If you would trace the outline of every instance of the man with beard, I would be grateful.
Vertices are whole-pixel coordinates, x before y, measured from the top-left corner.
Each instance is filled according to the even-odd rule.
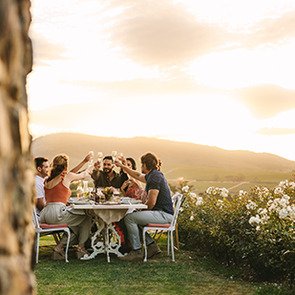
[[[40,216],[40,212],[44,207],[46,204],[44,188],[44,180],[48,177],[49,173],[49,162],[47,158],[41,157],[37,157],[34,159],[36,171],[35,179],[36,193],[36,212],[38,217]]]
[[[127,228],[128,238],[130,242],[132,250],[125,256],[119,258],[123,260],[128,261],[143,260],[143,254],[141,250],[141,237],[140,228],[150,223],[165,224],[172,222],[174,212],[171,195],[170,188],[166,179],[162,172],[160,170],[161,162],[153,153],[147,153],[141,157],[142,173],[133,170],[119,161],[116,161],[115,164],[122,169],[132,177],[146,184],[147,200],[145,203],[148,207],[148,210],[136,211],[129,214],[124,217],[124,221]],[[147,257],[150,258],[157,254],[159,254],[161,251],[155,241],[147,234],[146,236],[147,246]]]
[[[112,156],[105,156],[103,159],[103,170],[100,170],[100,162],[98,161],[94,163],[94,169],[91,175],[92,179],[94,180],[94,184],[95,188],[103,187],[102,188],[108,187],[112,187],[118,189],[120,189],[122,185],[128,178],[127,174],[121,170],[119,174],[113,170],[114,166],[114,162]],[[114,224],[115,228],[117,232],[121,239],[121,247],[120,252],[125,253],[129,247],[126,241],[126,231],[123,220],[120,221]],[[96,232],[96,225],[93,226],[92,232]]]
[[[94,169],[92,174],[91,175],[91,176],[94,181],[94,185],[96,188],[99,187],[113,187],[119,189],[120,189],[122,185],[128,178],[127,174],[122,171],[119,173],[113,170],[114,166],[114,164],[112,156],[105,156],[103,159],[103,170],[99,170],[100,166],[100,162],[96,162],[94,165]]]

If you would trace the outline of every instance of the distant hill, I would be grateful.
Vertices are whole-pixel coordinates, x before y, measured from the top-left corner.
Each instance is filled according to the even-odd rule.
[[[114,150],[121,152],[126,156],[131,156],[136,160],[140,169],[140,156],[147,152],[154,152],[162,161],[162,170],[168,179],[173,179],[181,177],[192,180],[229,180],[242,181],[247,180],[254,181],[278,181],[291,177],[291,171],[295,169],[295,162],[283,158],[269,153],[257,153],[246,151],[230,151],[215,147],[197,144],[142,137],[128,138],[123,138],[101,137],[81,134],[61,133],[43,136],[35,139],[32,144],[32,152],[33,156],[46,156],[51,160],[57,153],[65,153],[69,155],[71,167],[81,161],[84,156],[91,150],[95,151],[95,156],[100,150],[104,155],[108,155]]]

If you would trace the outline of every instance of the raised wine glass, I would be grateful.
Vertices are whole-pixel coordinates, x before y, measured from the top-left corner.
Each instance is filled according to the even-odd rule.
[[[102,152],[98,152],[97,155],[97,160],[100,164],[103,158],[103,153]]]
[[[88,166],[89,167],[93,165],[94,152],[93,151],[89,151],[88,155],[90,156],[90,160]]]
[[[117,157],[118,153],[117,151],[112,151],[111,154],[113,161],[115,161]]]

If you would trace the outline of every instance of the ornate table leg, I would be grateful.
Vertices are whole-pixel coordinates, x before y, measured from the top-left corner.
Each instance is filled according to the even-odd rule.
[[[110,262],[109,247],[109,241],[110,243],[109,236],[109,229],[107,224],[105,224],[105,251],[107,255],[107,261]]]
[[[105,253],[105,243],[101,241],[98,241],[99,236],[101,235],[101,231],[105,228],[104,223],[101,219],[97,218],[99,219],[95,219],[95,222],[97,226],[97,230],[91,239],[91,246],[93,250],[93,252],[89,255],[85,254],[81,259],[82,260],[89,260],[95,258],[98,254]]]
[[[114,224],[109,224],[108,226],[107,224],[108,240],[108,241],[106,245],[107,249],[107,254],[109,258],[109,253],[111,253],[115,254],[119,257],[125,256],[119,251],[119,250],[121,246],[121,239],[114,226],[112,225]]]

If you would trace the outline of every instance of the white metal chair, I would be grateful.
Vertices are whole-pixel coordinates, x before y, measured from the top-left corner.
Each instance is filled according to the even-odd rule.
[[[36,213],[36,209],[34,207],[33,212],[33,222],[35,227],[36,237],[36,263],[38,263],[39,249],[39,244],[40,236],[43,235],[55,235],[53,234],[64,231],[63,232],[67,233],[67,241],[65,255],[65,261],[68,262],[68,252],[70,240],[70,230],[67,224],[54,224],[40,223],[38,217]]]
[[[165,224],[156,224],[150,223],[143,227],[143,234],[144,256],[144,260],[146,263],[147,259],[147,248],[145,236],[146,236],[146,232],[151,230],[154,231],[163,231],[167,232],[167,252],[169,256],[170,254],[170,250],[171,248],[172,261],[175,261],[174,248],[174,238],[173,233],[175,230],[178,216],[182,202],[183,195],[179,193],[177,193],[173,196],[174,200],[173,199],[174,207],[174,214],[171,223]]]

